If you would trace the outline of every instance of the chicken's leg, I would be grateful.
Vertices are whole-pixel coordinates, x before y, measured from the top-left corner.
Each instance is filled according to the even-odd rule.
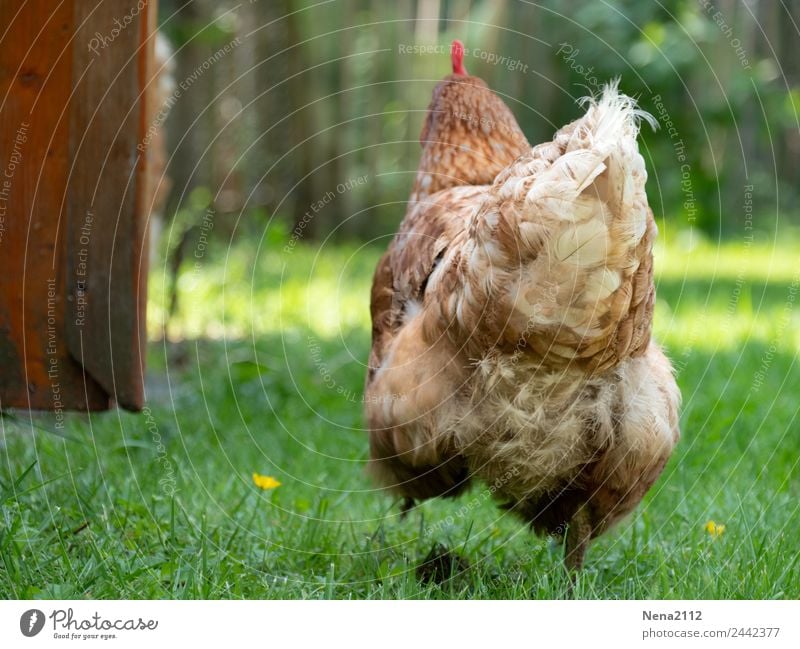
[[[564,564],[570,572],[573,573],[582,569],[585,554],[591,540],[592,526],[589,512],[587,506],[584,505],[579,508],[570,521],[566,535]]]

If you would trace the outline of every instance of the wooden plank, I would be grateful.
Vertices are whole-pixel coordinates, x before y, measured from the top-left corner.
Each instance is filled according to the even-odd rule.
[[[3,0],[0,4],[0,30],[8,26],[0,46],[0,270],[0,406],[55,410],[108,408],[111,395],[123,408],[138,409],[143,405],[143,366],[147,261],[146,220],[152,189],[148,187],[146,158],[136,151],[152,118],[143,94],[151,75],[156,6],[152,0],[108,0],[96,5],[75,0],[53,3],[48,0]]]
[[[63,288],[66,282],[64,250],[65,234],[63,212],[69,167],[68,129],[69,125],[68,102],[71,90],[72,57],[69,43],[73,28],[73,2],[54,3],[49,0],[1,0],[0,5],[0,29],[5,31],[0,48],[0,225],[0,406],[53,410],[57,413],[56,426],[63,426],[63,409],[105,409],[109,402],[106,392],[90,377],[85,377],[79,364],[71,357],[65,337],[66,313]]]
[[[142,0],[107,0],[100,4],[75,2],[76,45],[73,55],[73,89],[70,146],[73,164],[68,183],[67,232],[67,280],[68,318],[67,338],[70,351],[92,377],[124,408],[139,410],[144,404],[143,384],[147,255],[145,210],[149,204],[145,157],[136,149],[144,137],[150,119],[143,91],[151,73],[156,4]]]

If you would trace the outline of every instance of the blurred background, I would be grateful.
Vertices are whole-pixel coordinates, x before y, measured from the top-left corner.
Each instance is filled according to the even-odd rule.
[[[174,181],[165,216],[181,231],[200,224],[206,207],[216,210],[215,236],[260,236],[268,226],[291,231],[330,190],[336,195],[314,213],[301,230],[304,238],[338,237],[365,240],[392,232],[400,220],[419,152],[418,135],[434,83],[449,72],[448,44],[457,37],[467,45],[466,66],[507,100],[531,143],[549,140],[554,130],[579,115],[576,99],[595,92],[605,81],[620,76],[622,88],[658,119],[662,128],[642,133],[650,177],[649,193],[656,214],[679,227],[693,227],[711,237],[740,235],[748,218],[743,208],[745,187],[751,185],[758,216],[751,225],[762,235],[798,224],[800,61],[796,55],[800,3],[751,0],[670,0],[665,2],[554,0],[539,2],[480,0],[400,0],[388,4],[354,0],[249,2],[161,0],[160,29],[171,45],[175,95],[166,122],[170,156],[168,174]],[[337,192],[336,186],[360,178],[355,188]]]

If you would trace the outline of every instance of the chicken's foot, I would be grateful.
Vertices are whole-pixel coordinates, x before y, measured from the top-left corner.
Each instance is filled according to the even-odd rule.
[[[591,540],[592,526],[589,512],[587,506],[583,504],[573,516],[569,523],[565,543],[565,555],[564,557],[565,565],[572,576],[576,572],[581,570],[583,566],[585,554]]]

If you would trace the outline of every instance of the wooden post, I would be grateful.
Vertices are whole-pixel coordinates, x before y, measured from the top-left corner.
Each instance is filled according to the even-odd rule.
[[[146,157],[136,147],[144,141],[150,119],[144,94],[151,72],[156,6],[152,0],[106,0],[99,4],[73,0],[55,4],[48,0],[4,0],[0,5],[0,25],[8,26],[0,44],[0,254],[0,406],[53,410],[106,408],[114,402],[133,410],[143,406],[143,384],[147,247],[145,227],[148,191],[145,171]]]

